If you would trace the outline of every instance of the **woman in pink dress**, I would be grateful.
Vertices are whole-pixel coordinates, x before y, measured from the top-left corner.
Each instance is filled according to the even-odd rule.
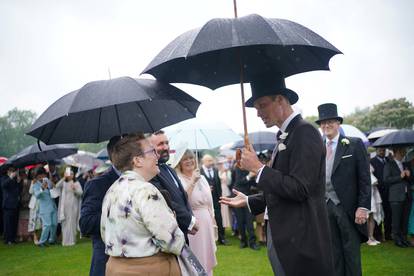
[[[215,254],[216,250],[214,235],[214,231],[215,223],[212,198],[210,188],[207,181],[200,173],[196,166],[194,155],[190,150],[186,150],[181,156],[176,156],[178,163],[175,168],[180,179],[188,195],[191,207],[196,218],[199,228],[198,232],[194,235],[189,235],[189,244],[191,249],[209,275],[213,275],[213,268],[216,266],[217,262]]]

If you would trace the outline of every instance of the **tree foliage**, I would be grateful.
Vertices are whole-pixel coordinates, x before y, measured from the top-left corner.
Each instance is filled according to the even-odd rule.
[[[32,125],[36,118],[36,113],[28,110],[21,110],[14,108],[8,112],[5,116],[0,116],[0,156],[10,157],[12,155],[18,152],[24,148],[36,142],[36,139],[32,137],[24,134],[31,125]]]

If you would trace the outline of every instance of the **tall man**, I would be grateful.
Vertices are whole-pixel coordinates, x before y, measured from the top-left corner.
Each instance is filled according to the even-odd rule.
[[[254,215],[264,212],[267,205],[269,222],[267,232],[268,237],[267,242],[269,260],[276,275],[324,275],[329,276],[333,275],[332,253],[326,207],[324,199],[325,187],[325,152],[320,134],[312,125],[303,120],[301,116],[293,110],[292,105],[297,102],[298,96],[295,92],[285,87],[284,78],[277,76],[262,76],[251,82],[252,96],[246,103],[247,107],[255,107],[258,115],[263,121],[267,127],[278,126],[280,130],[276,147],[269,166],[262,165],[252,147],[243,150],[240,163],[242,168],[257,174],[256,180],[258,189],[262,190],[263,194],[248,196],[234,190],[237,196],[233,198],[222,198],[222,202],[234,207],[242,207],[247,205]]]
[[[171,203],[173,211],[176,213],[176,217],[179,227],[185,235],[186,241],[188,244],[188,239],[187,234],[195,234],[198,230],[198,225],[195,218],[192,213],[188,200],[187,195],[175,171],[165,163],[169,160],[169,142],[167,137],[164,132],[160,130],[151,135],[150,140],[153,146],[156,150],[159,157],[158,162],[160,173],[150,181],[156,187],[165,194],[164,191],[168,192],[169,200]]]
[[[331,103],[323,104],[318,107],[319,114],[319,118],[316,122],[321,128],[325,137],[326,153],[326,192],[325,197],[328,210],[328,215],[330,226],[334,256],[335,275],[340,276],[344,275],[355,276],[362,275],[361,266],[360,247],[360,243],[367,240],[367,228],[366,223],[368,216],[368,211],[371,206],[371,184],[368,155],[361,139],[357,138],[344,137],[339,131],[342,118],[338,115],[336,105]]]
[[[370,163],[374,169],[373,175],[377,178],[378,182],[378,189],[381,196],[383,210],[384,212],[384,221],[380,225],[376,225],[374,233],[374,237],[378,240],[392,240],[391,233],[391,209],[390,204],[388,200],[389,188],[384,182],[383,176],[384,172],[384,166],[390,160],[385,156],[386,150],[385,148],[376,148],[376,155],[370,161]],[[384,227],[384,233],[382,233],[382,224]]]
[[[103,174],[85,183],[85,185],[81,209],[79,224],[81,233],[86,236],[91,236],[92,240],[93,252],[90,269],[90,276],[100,276],[105,275],[106,264],[108,257],[105,253],[105,245],[102,240],[100,232],[100,223],[102,204],[104,196],[111,185],[119,178],[120,172],[113,166]],[[116,136],[111,138],[107,146],[108,155],[110,160],[114,146],[121,136]]]

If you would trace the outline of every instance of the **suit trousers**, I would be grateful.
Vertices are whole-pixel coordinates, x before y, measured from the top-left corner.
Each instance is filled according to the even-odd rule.
[[[56,238],[57,218],[57,213],[55,209],[55,211],[48,213],[43,213],[39,214],[42,222],[42,231],[41,236],[39,242],[39,244],[44,244],[48,239],[50,244],[56,242]]]
[[[99,238],[92,237],[92,241],[93,251],[90,270],[89,275],[92,276],[105,276],[106,263],[107,263],[109,256],[105,254],[105,245],[103,241]]]
[[[286,275],[278,257],[277,252],[274,246],[273,245],[272,236],[270,226],[270,225],[267,221],[267,231],[266,229],[267,237],[267,248],[268,256],[274,275],[279,276],[286,276]]]
[[[410,206],[408,199],[406,197],[405,201],[399,202],[390,202],[392,213],[392,235],[394,240],[397,240],[406,239],[408,229],[408,225]]]
[[[214,206],[214,210],[216,223],[218,228],[218,241],[220,242],[225,240],[225,233],[222,221],[221,210],[220,204],[218,207]]]
[[[3,238],[5,243],[11,242],[15,242],[17,233],[18,219],[19,208],[14,208],[12,209],[3,209],[3,220],[4,234]]]
[[[340,204],[336,205],[330,200],[328,200],[327,205],[329,223],[330,227],[333,251],[334,267],[336,276],[358,276],[362,275],[360,245],[360,237],[354,223],[344,210]]]
[[[241,236],[241,242],[246,244],[247,246],[247,242],[246,229],[249,236],[248,244],[251,246],[256,242],[256,238],[253,225],[253,217],[247,207],[241,207],[243,208],[239,208],[235,209],[236,213],[238,227],[239,233]]]

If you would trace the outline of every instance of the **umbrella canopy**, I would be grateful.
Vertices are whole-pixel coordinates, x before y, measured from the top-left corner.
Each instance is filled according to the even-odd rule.
[[[51,145],[47,145],[41,142],[38,144],[36,143],[25,148],[21,151],[10,158],[6,164],[9,163],[15,167],[21,167],[32,164],[50,161],[62,158],[72,154],[76,153],[78,149],[75,145],[67,144]]]
[[[414,158],[414,149],[410,149],[412,150],[408,151],[403,160],[403,162],[411,162]]]
[[[277,137],[276,133],[267,131],[258,131],[260,132],[255,132],[249,133],[248,137],[250,142],[255,150],[255,151],[260,152],[267,150],[272,151],[273,151],[274,148],[276,143]],[[241,140],[233,144],[232,149],[242,148],[244,146],[244,142],[245,141]]]
[[[143,71],[169,83],[189,83],[202,85],[214,89],[223,86],[240,82],[240,70],[242,65],[244,82],[249,82],[258,75],[267,71],[280,74],[285,77],[304,72],[316,70],[329,70],[329,61],[331,57],[341,52],[322,37],[305,27],[292,21],[281,19],[266,18],[256,14],[233,19],[225,18],[212,19],[200,28],[191,30],[179,36],[164,48],[150,63]]]
[[[370,133],[367,138],[371,141],[375,141],[375,140],[384,136],[390,133],[397,131],[397,129],[382,129]]]
[[[8,158],[0,156],[0,166],[7,162]]]
[[[347,124],[341,124],[340,131],[344,136],[352,137],[356,137],[361,139],[364,143],[365,144],[369,143],[367,136],[360,130],[354,126]]]
[[[96,81],[88,83],[80,89],[72,92],[62,97],[49,107],[36,121],[27,133],[48,144],[65,143],[96,143],[108,140],[113,136],[140,131],[145,132],[153,132],[167,126],[195,116],[200,102],[174,86],[154,80],[144,79],[136,79],[128,77],[122,77],[116,79]]]
[[[108,152],[106,148],[101,149],[96,155],[96,159],[97,158],[101,160],[108,160],[109,158]]]
[[[100,160],[96,158],[96,154],[90,152],[84,151],[79,151],[75,154],[73,154],[64,158],[63,157],[63,162],[68,165],[84,169],[85,171],[93,169],[104,164],[104,161]]]
[[[378,139],[373,145],[375,147],[386,147],[399,146],[404,147],[414,145],[414,130],[410,130],[404,129],[403,130],[399,130],[394,132],[392,132]]]
[[[241,139],[241,136],[236,133],[230,128],[222,122],[206,121],[195,118],[164,128],[165,133],[169,138],[172,150],[181,143],[186,142],[189,149],[199,150],[215,148],[227,143],[237,141]]]

